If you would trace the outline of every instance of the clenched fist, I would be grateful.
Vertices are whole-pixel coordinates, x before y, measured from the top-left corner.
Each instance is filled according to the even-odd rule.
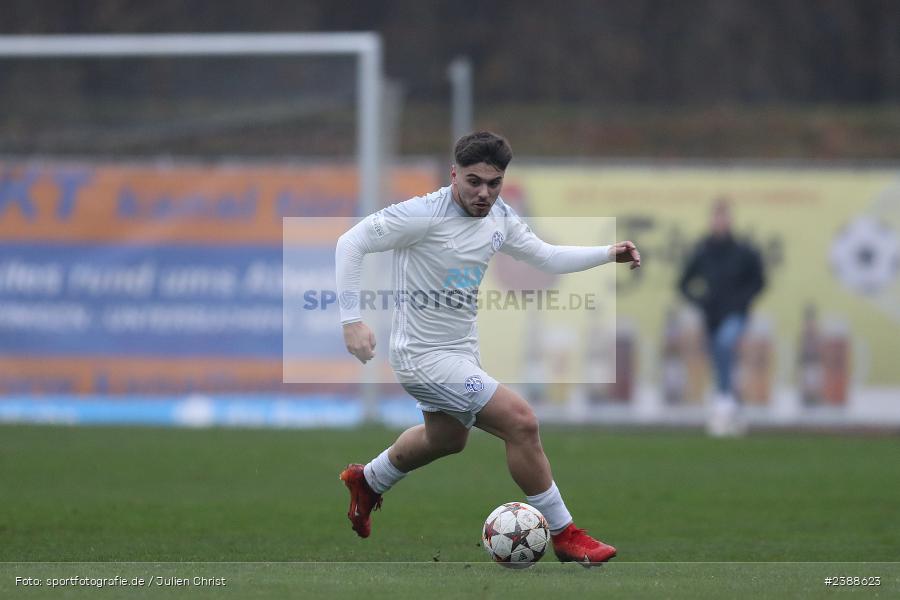
[[[376,342],[374,334],[368,326],[359,320],[359,322],[349,323],[343,326],[344,339],[347,350],[363,363],[367,362],[373,358]]]

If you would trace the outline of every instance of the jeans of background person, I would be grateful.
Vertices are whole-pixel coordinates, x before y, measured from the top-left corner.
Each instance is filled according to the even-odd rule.
[[[738,313],[732,313],[726,317],[710,335],[709,344],[709,349],[715,373],[719,394],[733,394],[733,367],[737,349],[737,345],[743,333],[746,322],[746,317]]]

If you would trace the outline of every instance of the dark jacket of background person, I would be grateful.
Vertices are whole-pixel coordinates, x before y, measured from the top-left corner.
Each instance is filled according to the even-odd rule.
[[[745,317],[755,296],[763,289],[765,284],[762,260],[757,250],[748,244],[737,240],[731,235],[718,238],[710,236],[700,241],[685,266],[679,284],[680,291],[689,300],[700,308],[705,317],[707,330],[711,332],[729,315],[735,312]]]

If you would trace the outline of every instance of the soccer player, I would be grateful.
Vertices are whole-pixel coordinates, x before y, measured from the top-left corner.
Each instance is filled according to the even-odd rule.
[[[527,401],[481,369],[476,326],[476,305],[460,299],[475,292],[493,253],[500,251],[548,272],[565,273],[581,271],[612,261],[640,267],[640,253],[630,240],[600,247],[554,246],[540,240],[500,197],[505,171],[513,155],[507,140],[495,134],[482,131],[462,136],[455,145],[450,185],[427,195],[395,204],[369,216],[341,236],[336,247],[336,274],[344,337],[348,351],[363,363],[373,358],[376,343],[373,332],[362,322],[359,298],[363,255],[393,249],[393,279],[397,299],[393,316],[389,359],[399,382],[417,401],[425,422],[405,430],[391,446],[365,465],[351,463],[339,476],[351,493],[348,517],[359,537],[367,538],[371,531],[370,513],[381,506],[383,494],[411,471],[447,455],[463,451],[472,425],[504,440],[509,471],[527,498],[548,520],[557,558],[587,565],[604,562],[616,555],[616,549],[595,539],[576,527],[555,483],[539,437],[538,421]]]

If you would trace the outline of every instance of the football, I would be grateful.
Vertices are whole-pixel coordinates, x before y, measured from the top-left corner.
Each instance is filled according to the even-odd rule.
[[[536,563],[544,554],[550,541],[550,534],[547,521],[537,509],[525,503],[517,502],[510,502],[501,505],[492,511],[485,521],[482,532],[482,541],[485,549],[495,562],[507,568],[527,568]]]

